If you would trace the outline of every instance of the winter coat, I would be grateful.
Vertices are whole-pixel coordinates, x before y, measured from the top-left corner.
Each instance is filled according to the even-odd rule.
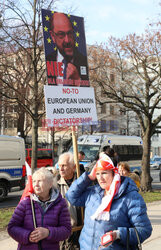
[[[88,186],[92,183],[88,176],[88,173],[84,173],[74,182],[68,191],[66,195],[67,199],[75,206],[85,206],[85,213],[84,226],[81,233],[79,241],[81,250],[98,250],[100,243],[100,237],[104,235],[107,232],[115,230],[119,230],[120,234],[120,239],[115,240],[112,245],[111,245],[103,249],[126,250],[127,228],[129,228],[129,242],[132,247],[129,249],[137,249],[133,246],[137,245],[137,240],[135,232],[133,228],[134,226],[137,228],[141,243],[151,235],[152,229],[151,224],[148,218],[147,213],[146,205],[143,199],[139,193],[137,188],[134,182],[130,178],[126,177],[121,177],[121,185],[118,193],[113,199],[110,211],[110,221],[96,220],[92,220],[91,217],[99,206],[102,200],[104,194],[104,190],[98,184],[94,186]]]
[[[70,211],[71,223],[72,227],[77,226],[78,223],[77,218],[77,211],[76,207],[71,205],[70,202],[67,201],[68,207],[69,213]],[[57,181],[57,185],[60,192],[63,198],[65,198],[65,195],[69,188],[69,187],[63,177],[59,176],[56,178],[60,178]],[[76,176],[74,176],[74,181],[76,178]]]
[[[65,240],[70,236],[71,232],[71,226],[70,217],[65,199],[62,197],[58,190],[56,190],[57,194],[56,199],[51,202],[45,210],[42,209],[40,202],[34,201],[35,213],[36,217],[37,227],[44,227],[49,229],[49,236],[41,241],[41,250],[59,250],[59,241]],[[13,215],[8,225],[8,232],[10,236],[14,239],[19,242],[18,246],[18,250],[38,250],[38,243],[30,243],[29,238],[30,233],[34,230],[32,215],[31,204],[30,198],[26,197],[25,199],[20,202],[15,210]]]

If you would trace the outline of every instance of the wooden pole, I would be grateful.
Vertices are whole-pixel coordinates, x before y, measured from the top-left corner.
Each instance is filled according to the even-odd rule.
[[[36,226],[36,221],[35,210],[33,201],[32,196],[32,194],[30,194],[30,198],[31,204],[32,214],[34,227],[36,230],[37,224]],[[36,244],[38,244],[38,250],[42,250],[41,245],[41,241],[40,241]]]
[[[33,222],[35,230],[37,226],[36,224],[36,220],[35,213],[34,206],[32,198],[32,194],[30,194],[30,199],[32,212]]]
[[[74,126],[72,126],[72,135],[73,149],[74,159],[76,166],[77,178],[79,178],[80,174],[80,170],[78,158],[78,151],[77,140],[77,136],[75,132],[76,131],[76,127]]]
[[[73,147],[74,159],[76,166],[77,178],[79,178],[80,174],[80,168],[78,158],[78,149],[77,140],[77,136],[75,132],[76,132],[76,127],[74,126],[72,126],[72,135]],[[81,207],[81,211],[82,223],[83,225],[84,217],[84,212],[83,207]],[[74,230],[76,231],[81,229],[78,229],[80,227],[76,227],[77,229],[78,230]]]

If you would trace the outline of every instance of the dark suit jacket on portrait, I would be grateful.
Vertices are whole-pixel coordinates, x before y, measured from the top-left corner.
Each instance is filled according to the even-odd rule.
[[[81,80],[89,80],[88,69],[87,57],[82,54],[76,49],[74,51],[74,56],[72,64],[75,65],[79,73]],[[54,52],[46,56],[46,61],[56,61],[57,59],[57,51]],[[81,67],[85,67],[86,73],[87,74],[81,74]],[[49,76],[48,76],[49,78],[51,77]],[[55,78],[56,80],[56,77]]]

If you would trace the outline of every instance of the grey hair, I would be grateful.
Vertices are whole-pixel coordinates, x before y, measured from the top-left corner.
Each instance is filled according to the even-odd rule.
[[[63,159],[64,157],[68,157],[68,161],[70,166],[73,167],[75,166],[74,157],[72,153],[70,152],[66,152],[62,154],[59,156],[58,164],[59,164],[59,160]]]
[[[47,179],[49,183],[53,183],[54,187],[55,186],[53,182],[54,180],[53,175],[49,170],[44,167],[42,167],[38,169],[33,173],[32,178],[33,178],[38,175],[44,176],[46,179],[47,177]]]

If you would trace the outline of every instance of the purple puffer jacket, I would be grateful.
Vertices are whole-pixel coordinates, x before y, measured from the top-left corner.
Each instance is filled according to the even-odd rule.
[[[34,201],[35,211],[36,217],[37,227],[43,227],[48,228],[50,232],[49,236],[41,241],[41,250],[59,250],[59,242],[68,238],[71,234],[71,230],[70,215],[68,211],[66,202],[64,198],[59,194],[55,201],[50,204],[46,212],[44,212],[39,203]],[[30,199],[31,198],[27,197],[21,201],[15,210],[13,215],[8,225],[8,232],[10,236],[14,239],[19,242],[17,250],[38,250],[38,244],[29,242],[29,237],[30,233],[34,230],[32,215],[31,204]]]

